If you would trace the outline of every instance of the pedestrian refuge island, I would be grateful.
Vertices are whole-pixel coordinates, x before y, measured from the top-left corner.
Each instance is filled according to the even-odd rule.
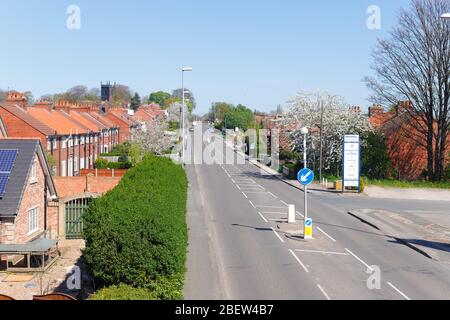
[[[31,272],[45,272],[59,257],[58,241],[42,238],[41,239],[37,239],[25,244],[4,244],[0,245],[0,262],[3,257],[6,257],[6,271],[19,273],[24,272],[26,273]]]

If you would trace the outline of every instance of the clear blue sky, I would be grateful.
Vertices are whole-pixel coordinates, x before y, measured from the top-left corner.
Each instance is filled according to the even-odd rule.
[[[370,73],[370,53],[378,37],[383,37],[396,22],[399,8],[410,5],[408,0],[340,0],[276,0],[230,0],[226,1],[212,0],[69,0],[0,0],[0,36],[2,43],[0,54],[0,89],[31,90],[36,97],[49,93],[62,92],[79,83],[95,88],[102,81],[110,80],[128,85],[143,96],[157,90],[171,91],[181,85],[179,67],[192,66],[195,71],[187,76],[186,83],[196,96],[200,112],[206,112],[212,102],[221,101],[244,104],[259,110],[269,111],[284,103],[300,89],[310,90],[323,89],[344,96],[348,103],[367,107],[369,93],[361,79]],[[366,26],[367,6],[377,4],[382,10],[382,31],[371,31]],[[66,28],[66,8],[74,3],[81,8],[81,30],[71,31]]]

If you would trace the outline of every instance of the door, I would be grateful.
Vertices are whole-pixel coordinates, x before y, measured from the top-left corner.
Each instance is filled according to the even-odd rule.
[[[66,239],[81,239],[83,231],[83,215],[88,208],[93,198],[81,198],[70,201],[65,204],[65,215]]]

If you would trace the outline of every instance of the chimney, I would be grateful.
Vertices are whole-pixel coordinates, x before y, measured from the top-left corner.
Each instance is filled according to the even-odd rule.
[[[37,102],[36,102],[34,106],[35,108],[44,109],[50,111],[52,110],[52,103],[48,101],[42,100]]]
[[[14,91],[12,91],[8,93],[7,98],[6,100],[7,104],[16,105],[24,109],[26,109],[28,104],[27,98],[25,94]]]
[[[55,110],[63,110],[68,113],[70,113],[71,105],[69,101],[63,100],[57,100],[55,104]]]
[[[409,111],[410,112],[414,111],[413,110],[413,103],[410,101],[400,101],[397,106],[396,111],[397,111],[397,115],[399,115]]]
[[[369,117],[373,117],[377,115],[383,114],[384,112],[385,111],[383,106],[374,104],[373,106],[369,107]]]

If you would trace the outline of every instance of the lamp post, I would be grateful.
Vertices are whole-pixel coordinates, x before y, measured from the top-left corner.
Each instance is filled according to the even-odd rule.
[[[185,97],[184,78],[184,73],[187,72],[191,72],[193,69],[190,67],[184,67],[186,68],[182,68],[182,130],[182,163],[184,166],[185,162]]]
[[[308,128],[304,127],[300,129],[300,131],[304,138],[303,141],[303,150],[304,166],[305,170],[307,167],[307,136],[309,132]],[[304,189],[304,201],[305,211],[304,213],[305,217],[305,221],[308,217],[308,211],[307,192],[307,187],[305,184]]]
[[[445,19],[450,20],[450,13],[445,13],[440,17],[443,19]]]

